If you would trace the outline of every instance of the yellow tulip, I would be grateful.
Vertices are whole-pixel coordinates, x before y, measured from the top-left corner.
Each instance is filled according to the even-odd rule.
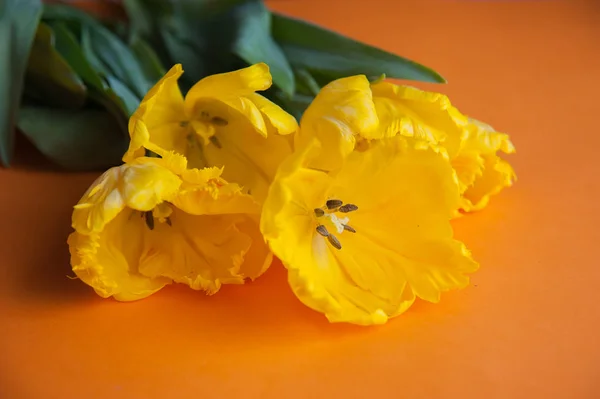
[[[75,207],[72,220],[74,231],[68,238],[72,268],[76,275],[95,290],[98,295],[124,301],[136,300],[149,296],[171,282],[183,283],[197,290],[203,290],[210,294],[217,292],[222,284],[240,284],[247,278],[256,278],[269,266],[272,256],[260,234],[258,226],[259,207],[250,196],[241,192],[240,187],[221,178],[220,168],[187,169],[185,157],[164,153],[162,158],[139,157],[129,163],[108,170],[94,182]]]
[[[129,127],[131,138],[130,147],[123,159],[126,163],[145,154],[145,149],[160,155],[172,151],[187,157],[190,169],[208,166],[224,167],[223,178],[241,185],[259,201],[263,200],[279,164],[292,150],[291,134],[297,130],[297,121],[278,106],[255,92],[265,90],[271,86],[272,80],[267,64],[260,63],[237,71],[209,76],[196,83],[189,91],[184,100],[177,82],[183,71],[180,64],[175,65],[147,94],[130,120]]]
[[[490,196],[513,184],[516,177],[512,167],[498,156],[499,151],[509,154],[516,152],[507,135],[495,131],[489,126],[461,114],[444,95],[420,90],[412,87],[396,85],[388,82],[380,82],[370,85],[365,75],[358,75],[337,80],[324,87],[306,111],[300,123],[301,128],[296,137],[296,144],[300,146],[312,137],[318,137],[330,151],[327,155],[314,160],[314,167],[326,170],[332,170],[339,166],[346,155],[355,150],[363,150],[376,140],[399,134],[428,141],[443,148],[447,153],[457,176],[462,198],[458,208],[467,211],[474,211],[482,208],[488,203]]]
[[[316,139],[306,140],[303,149],[290,156],[281,166],[265,201],[261,218],[261,230],[271,249],[288,270],[288,281],[295,295],[307,306],[326,315],[331,322],[348,322],[362,325],[381,324],[407,310],[417,297],[432,302],[439,302],[441,292],[466,286],[470,280],[466,274],[475,271],[478,267],[462,243],[454,240],[450,220],[459,203],[460,197],[454,174],[446,155],[426,142],[399,135],[379,140],[362,151],[354,151],[347,154],[341,167],[332,173],[313,168],[314,161],[326,159],[333,152]],[[360,116],[347,109],[339,109],[359,120]]]

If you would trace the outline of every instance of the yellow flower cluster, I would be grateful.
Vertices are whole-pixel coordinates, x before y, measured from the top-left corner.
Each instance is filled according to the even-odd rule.
[[[323,88],[305,112],[299,125],[291,115],[259,94],[273,84],[267,64],[257,64],[237,71],[210,76],[200,81],[183,97],[177,82],[183,69],[177,64],[148,93],[129,122],[131,141],[121,166],[110,169],[96,180],[74,208],[69,243],[73,272],[101,296],[127,301],[145,298],[173,281],[214,295],[223,284],[239,284],[262,275],[276,255],[288,270],[288,282],[295,295],[309,307],[324,314],[332,322],[346,322],[364,325],[381,324],[407,310],[417,298],[437,303],[442,292],[467,286],[469,274],[478,268],[464,244],[454,239],[450,220],[458,214],[483,208],[493,194],[512,184],[515,177],[511,166],[497,154],[515,152],[508,136],[460,113],[445,96],[387,82],[371,83],[362,75],[335,80]]]

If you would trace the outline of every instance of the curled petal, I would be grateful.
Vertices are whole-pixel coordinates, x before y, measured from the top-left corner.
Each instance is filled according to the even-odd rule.
[[[320,157],[316,158],[312,161],[315,168],[326,170],[332,170],[339,167],[344,157],[354,150],[357,137],[368,139],[379,138],[378,134],[379,120],[376,113],[368,80],[363,74],[336,80],[323,87],[303,115],[301,122],[301,128],[295,139],[296,148],[302,147],[313,138],[317,138],[328,151]]]
[[[191,116],[199,114],[198,107],[198,103],[206,99],[218,99],[223,100],[243,97],[252,93],[268,89],[272,83],[272,78],[268,66],[263,63],[259,63],[236,71],[212,75],[205,78],[196,83],[188,92],[185,99],[185,109],[187,114]]]
[[[120,213],[125,207],[125,201],[119,187],[119,182],[122,178],[125,166],[111,168],[100,176],[96,180],[84,194],[77,204],[74,207],[72,218],[72,227],[81,234],[88,234],[101,231],[105,225]]]
[[[513,169],[509,163],[501,159],[495,155],[484,156],[484,167],[481,175],[475,179],[473,183],[463,194],[463,203],[461,207],[464,211],[477,211],[482,209],[489,203],[490,197],[498,193],[504,188],[512,186],[516,179],[516,175]]]
[[[452,158],[456,154],[460,146],[463,131],[468,124],[468,118],[460,113],[456,108],[452,106],[448,97],[442,94],[424,91],[413,87],[396,85],[388,82],[381,82],[372,85],[372,90],[378,114],[382,120],[382,128],[387,130],[386,137],[397,133],[420,139],[426,139],[435,143],[442,143]]]
[[[68,237],[68,243],[71,255],[71,263],[74,273],[84,282],[93,288],[98,295],[104,298],[112,297],[121,301],[130,301],[144,298],[156,292],[172,281],[168,278],[162,277],[150,278],[139,273],[137,267],[141,256],[144,250],[144,229],[140,216],[130,219],[130,212],[122,212],[108,223],[103,231],[86,235],[75,231]]]
[[[286,135],[294,133],[298,130],[298,124],[295,118],[277,105],[259,94],[255,93],[251,93],[245,96],[249,100],[256,106],[264,118],[267,129],[267,134],[271,135],[272,134]]]
[[[182,182],[180,178],[170,170],[158,164],[150,158],[139,158],[138,162],[124,166],[122,177],[119,182],[119,190],[126,205],[130,208],[141,211],[150,211],[156,206],[164,201],[171,201],[177,193]]]
[[[239,270],[252,243],[252,239],[238,229],[237,224],[243,221],[243,215],[204,215],[200,216],[190,215],[176,208],[170,216],[171,222],[170,226],[164,224],[155,228],[154,234],[147,235],[148,245],[151,249],[142,256],[139,267],[140,273],[150,278],[166,277],[176,282],[185,284],[196,290],[203,290],[210,294],[216,293],[220,288],[222,284],[242,284],[244,277]]]
[[[186,139],[188,128],[186,124],[187,119],[184,112],[184,100],[178,85],[178,80],[183,72],[181,64],[176,64],[167,73],[145,96],[137,110],[131,117],[129,123],[129,131],[131,139],[129,148],[123,158],[123,162],[129,162],[138,157],[144,155],[144,147],[161,155],[166,151],[176,151],[185,155]]]
[[[186,170],[182,175],[183,183],[177,196],[173,199],[172,204],[190,214],[198,215],[231,214],[239,214],[243,213],[252,214],[258,214],[260,211],[260,206],[255,201],[253,197],[243,192],[241,187],[234,183],[229,183],[221,177],[222,169],[213,166],[213,168],[195,169]]]

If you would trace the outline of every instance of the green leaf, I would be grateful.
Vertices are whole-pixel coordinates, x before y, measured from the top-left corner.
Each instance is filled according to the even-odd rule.
[[[55,21],[50,23],[54,31],[56,40],[55,47],[70,65],[84,81],[84,82],[100,92],[106,90],[106,85],[100,76],[89,63],[84,54],[82,49],[74,35],[63,22]]]
[[[235,13],[235,18],[239,20],[239,28],[233,46],[233,52],[244,60],[250,64],[263,62],[268,64],[272,75],[274,84],[280,87],[287,95],[292,96],[295,90],[294,74],[291,67],[282,50],[271,36],[271,13],[267,10],[262,1],[247,1],[231,10]]]
[[[110,75],[106,77],[112,91],[123,101],[123,103],[128,116],[132,115],[138,107],[141,101],[141,99],[137,96],[124,84],[118,79]]]
[[[315,96],[320,92],[321,86],[309,72],[304,69],[296,69],[295,72],[297,83],[298,91],[302,94]]]
[[[149,82],[156,83],[167,73],[159,58],[150,45],[141,38],[137,38],[129,45],[139,62],[146,78]]]
[[[131,51],[120,39],[105,28],[99,29],[90,26],[89,33],[92,47],[96,55],[112,74],[128,86],[138,97],[142,98],[153,85],[146,79],[141,67]]]
[[[64,108],[79,108],[84,105],[87,95],[87,88],[80,78],[55,48],[54,31],[47,25],[42,22],[38,26],[35,38],[30,52],[26,74],[26,80],[25,91],[27,95],[45,103]]]
[[[56,40],[56,48],[82,78],[90,89],[88,93],[91,99],[105,107],[118,121],[124,135],[128,136],[127,123],[127,119],[134,109],[131,100],[128,96],[132,93],[129,89],[123,90],[119,94],[128,98],[123,98],[118,95],[114,91],[95,69],[91,66],[75,36],[63,22],[55,21],[50,23],[54,29]],[[92,58],[96,57],[92,50],[88,49],[88,54]],[[123,86],[119,81],[116,86]]]
[[[385,74],[391,78],[440,83],[445,83],[445,79],[433,70],[410,60],[354,40],[337,33],[307,22],[274,13],[272,23],[272,33],[274,38],[281,46],[290,63],[295,68],[303,68],[312,73],[321,72],[323,76],[329,76],[331,80],[342,77],[359,74],[378,76]]]
[[[128,86],[131,91],[141,98],[153,86],[146,78],[137,60],[130,49],[120,38],[89,15],[82,11],[74,8],[62,5],[47,5],[44,10],[44,18],[76,21],[81,23],[82,46],[86,57],[94,68],[105,76],[112,75]]]
[[[0,5],[0,161],[4,166],[8,166],[12,159],[14,143],[14,127],[21,98],[23,81],[31,45],[33,41],[42,9],[41,0],[1,0]]]
[[[117,104],[122,110],[124,116],[128,118],[136,109],[140,103],[141,99],[116,77],[112,76],[108,67],[101,61],[92,45],[90,34],[90,27],[87,25],[82,25],[81,29],[82,43],[82,52],[103,81],[103,85],[100,91],[107,99]]]
[[[120,134],[118,125],[114,118],[104,110],[88,109],[75,111],[42,107],[25,106],[19,111],[18,127],[38,149],[48,158],[63,167],[73,170],[91,170],[104,169],[121,163],[121,158],[128,145],[128,138]],[[47,128],[52,125],[51,131]]]
[[[130,42],[134,42],[138,37],[148,37],[152,35],[153,24],[152,17],[143,0],[123,0],[123,5],[129,18],[130,30],[130,36],[129,38]]]

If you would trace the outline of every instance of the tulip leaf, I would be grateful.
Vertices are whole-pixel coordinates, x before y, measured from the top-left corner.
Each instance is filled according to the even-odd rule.
[[[131,49],[138,60],[146,78],[149,82],[155,83],[163,77],[166,71],[157,54],[147,42],[138,37],[134,39],[130,45]]]
[[[99,60],[106,66],[109,72],[107,74],[112,74],[129,87],[138,97],[142,98],[153,85],[147,80],[143,71],[137,60],[130,49],[115,35],[104,27],[100,28],[98,27],[88,26],[91,44],[94,51]]]
[[[298,69],[294,70],[297,81],[297,84],[298,92],[305,95],[309,95],[316,96],[319,92],[321,88],[320,84],[317,81],[307,70],[303,69]]]
[[[112,90],[122,101],[128,116],[132,115],[138,107],[141,101],[141,99],[134,94],[129,88],[118,79],[110,75],[106,77],[109,85]]]
[[[378,76],[385,74],[391,78],[440,83],[445,83],[445,79],[433,70],[410,60],[354,40],[335,32],[304,21],[279,14],[273,12],[272,27],[272,33],[275,40],[279,43],[293,68],[303,68],[311,72],[320,72],[331,80],[351,75],[362,74],[373,76]],[[325,81],[320,84],[328,83]]]
[[[58,21],[52,21],[51,24],[54,30],[56,39],[56,48],[69,63],[89,87],[88,94],[91,99],[97,103],[105,107],[120,123],[124,135],[128,135],[127,126],[127,119],[131,111],[132,105],[126,106],[127,99],[122,98],[112,89],[101,75],[91,66],[75,36],[69,29],[65,23]],[[126,96],[132,92],[128,90],[122,95]],[[96,54],[90,53],[92,59]]]
[[[111,72],[97,54],[91,42],[89,25],[81,25],[82,47],[82,51],[86,58],[101,78],[103,82],[103,87],[101,91],[106,97],[117,104],[122,110],[124,116],[128,118],[135,110],[138,106],[140,102],[140,98],[126,85],[122,83],[120,79],[111,75]]]
[[[103,76],[112,75],[120,80],[136,95],[141,99],[152,86],[152,82],[147,80],[139,63],[133,53],[119,37],[85,12],[75,8],[63,5],[47,5],[44,9],[44,19],[74,21],[81,23],[81,43],[85,56],[92,66]]]
[[[50,23],[54,31],[56,40],[55,47],[63,57],[67,60],[69,64],[88,85],[99,91],[105,91],[106,85],[103,80],[90,64],[84,54],[82,49],[75,36],[63,22],[55,21]]]
[[[19,110],[18,127],[31,142],[48,158],[62,167],[73,170],[94,170],[107,168],[121,163],[122,154],[126,151],[128,144],[128,138],[120,133],[118,123],[107,111],[94,109],[86,109],[77,111],[35,106],[24,106]],[[52,129],[47,128],[52,125]]]
[[[41,102],[64,108],[79,108],[84,105],[87,95],[87,88],[81,79],[63,58],[55,48],[55,39],[53,29],[43,22],[38,24],[36,35],[30,52],[26,74],[25,92],[28,96],[36,99]]]
[[[35,36],[38,23],[42,10],[41,0],[2,0],[0,4],[0,162],[7,167],[12,159],[14,143],[14,126],[16,122],[18,108],[20,103],[24,78],[30,49]]]

